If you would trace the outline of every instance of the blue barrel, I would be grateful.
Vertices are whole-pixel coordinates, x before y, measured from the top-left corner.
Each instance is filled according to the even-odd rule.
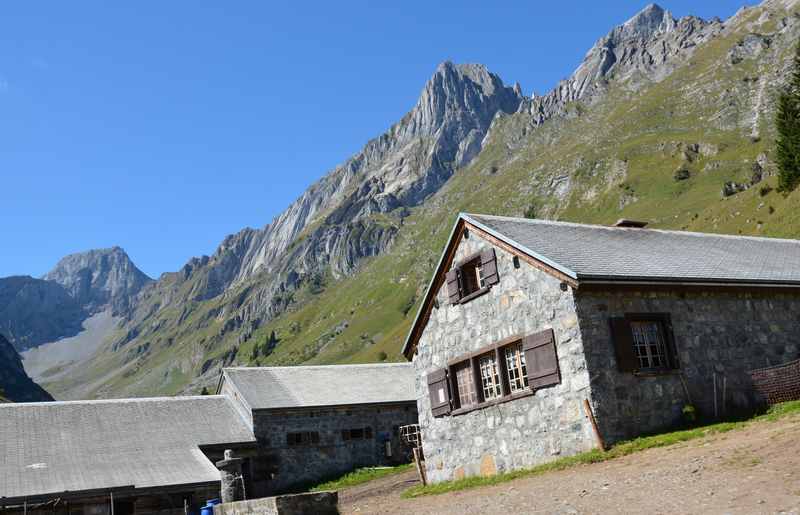
[[[208,500],[207,501],[205,506],[201,507],[200,511],[200,515],[213,515],[214,511],[212,507],[221,503],[220,499],[216,498]]]

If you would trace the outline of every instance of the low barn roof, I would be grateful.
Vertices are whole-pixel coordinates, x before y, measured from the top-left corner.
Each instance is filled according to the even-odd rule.
[[[461,213],[457,220],[404,345],[403,353],[410,359],[422,330],[427,322],[433,299],[451,265],[456,247],[465,230],[471,230],[527,260],[577,288],[584,284],[622,283],[725,285],[800,287],[800,241],[795,240],[647,229],[642,224],[631,222],[615,227],[564,222]]]
[[[38,498],[82,491],[115,489],[129,487],[142,488],[197,484],[219,481],[219,472],[200,450],[199,446],[256,442],[254,436],[226,397],[220,396],[153,398],[88,401],[47,402],[0,405],[0,505],[27,498]]]
[[[258,367],[237,367],[224,369],[222,381],[229,380],[252,410],[265,409],[389,403],[415,401],[414,372],[410,364],[406,363],[391,364],[330,365],[320,366]]]

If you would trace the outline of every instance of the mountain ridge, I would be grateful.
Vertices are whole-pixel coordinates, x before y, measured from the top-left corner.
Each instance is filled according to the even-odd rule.
[[[512,214],[535,211],[539,216],[604,223],[620,215],[651,219],[654,226],[793,235],[783,201],[767,191],[773,168],[764,136],[768,135],[769,94],[780,81],[780,70],[798,26],[790,2],[769,1],[755,8],[745,9],[724,22],[687,16],[676,20],[665,10],[652,4],[596,42],[572,75],[544,96],[522,97],[520,86],[508,87],[481,65],[442,63],[425,86],[415,107],[387,131],[313,185],[264,229],[247,229],[225,238],[213,256],[191,259],[180,271],[167,274],[141,291],[125,325],[79,381],[98,381],[94,396],[192,391],[212,381],[221,366],[237,363],[285,364],[398,359],[397,348],[455,212],[464,207],[482,212]],[[724,186],[729,181],[743,186],[738,193],[726,196]],[[777,214],[769,219],[765,202],[777,205]],[[464,113],[476,101],[487,110]],[[68,393],[71,385],[62,382],[53,386]]]

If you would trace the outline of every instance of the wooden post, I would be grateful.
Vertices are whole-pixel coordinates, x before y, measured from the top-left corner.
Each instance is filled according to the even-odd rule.
[[[718,408],[717,391],[716,374],[714,371],[713,376],[713,384],[714,406],[714,415],[715,419],[718,419]]]
[[[421,459],[421,453],[420,448],[416,447],[413,450],[413,456],[420,480],[423,486],[427,486],[427,480],[424,462]]]
[[[723,416],[727,416],[726,402],[727,392],[727,376],[723,376],[722,402],[722,412]]]
[[[600,433],[590,404],[588,399],[584,399],[583,403],[585,412],[591,423],[593,430],[595,436],[598,444],[601,451],[605,451],[606,449],[604,441]]]

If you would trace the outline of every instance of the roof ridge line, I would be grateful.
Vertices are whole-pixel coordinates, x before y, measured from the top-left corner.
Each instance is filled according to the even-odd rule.
[[[788,238],[769,237],[765,236],[739,235],[720,233],[711,233],[695,231],[686,231],[671,229],[649,228],[650,227],[641,228],[619,227],[608,226],[600,224],[592,224],[557,220],[535,219],[496,215],[470,213],[462,212],[460,216],[494,219],[541,225],[557,225],[579,227],[583,227],[595,229],[604,229],[612,231],[640,231],[656,232],[701,237],[714,237],[736,239],[744,239],[760,241],[781,242],[800,244],[800,240]]]
[[[290,369],[294,370],[303,369],[328,369],[336,367],[346,367],[350,368],[361,367],[366,368],[371,367],[375,368],[380,367],[407,367],[411,366],[411,363],[396,362],[398,363],[369,363],[347,364],[312,365],[264,366],[253,367],[249,366],[224,367],[223,370],[241,370],[256,371],[261,370]]]

